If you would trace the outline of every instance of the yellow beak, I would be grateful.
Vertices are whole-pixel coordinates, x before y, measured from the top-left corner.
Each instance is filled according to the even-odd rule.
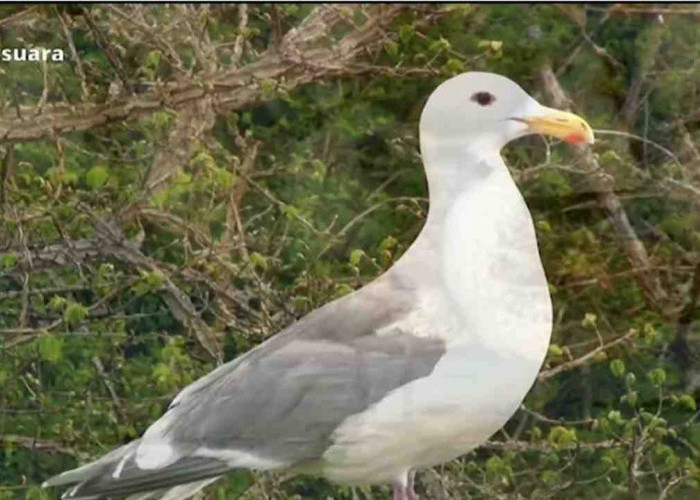
[[[585,120],[574,114],[550,108],[543,108],[543,113],[536,116],[515,118],[517,120],[527,124],[533,133],[553,136],[571,144],[594,144],[594,138],[593,130]]]

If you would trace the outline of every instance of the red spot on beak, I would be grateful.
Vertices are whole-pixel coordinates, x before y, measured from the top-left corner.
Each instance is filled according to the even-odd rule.
[[[585,142],[586,142],[586,137],[581,134],[572,133],[564,137],[564,141],[569,144],[581,144]]]

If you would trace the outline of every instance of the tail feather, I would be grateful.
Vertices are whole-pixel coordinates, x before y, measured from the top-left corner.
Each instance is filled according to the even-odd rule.
[[[65,492],[61,498],[75,500],[102,499],[118,496],[130,496],[134,500],[142,500],[159,498],[170,499],[181,499],[186,498],[231,470],[231,466],[222,461],[208,457],[185,457],[161,469],[144,470],[138,467],[135,460],[138,440],[116,450],[92,463],[51,478],[44,483],[44,487],[77,484]]]
[[[215,477],[176,486],[166,491],[158,498],[161,500],[180,500],[188,498],[203,488],[219,479],[222,476],[215,476]]]
[[[90,478],[98,476],[112,465],[115,461],[118,462],[126,455],[134,451],[141,440],[135,440],[108,453],[99,459],[95,461],[75,469],[67,471],[52,477],[45,481],[42,485],[44,488],[71,484],[83,481]]]
[[[222,476],[215,476],[215,477],[183,484],[167,489],[163,489],[155,491],[130,495],[126,500],[182,500],[190,497],[208,485],[218,480]]]

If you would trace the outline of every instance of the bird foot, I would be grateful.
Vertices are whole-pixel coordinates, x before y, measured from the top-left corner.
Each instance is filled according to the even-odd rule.
[[[413,490],[412,488],[399,487],[395,487],[393,493],[393,500],[419,500],[419,498]]]

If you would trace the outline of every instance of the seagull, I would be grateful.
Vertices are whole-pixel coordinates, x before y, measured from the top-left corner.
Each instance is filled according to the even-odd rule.
[[[430,211],[418,238],[390,270],[363,288],[317,309],[245,354],[221,366],[182,390],[142,437],[116,449],[96,461],[46,480],[44,487],[70,485],[62,499],[99,499],[127,496],[129,500],[184,499],[237,468],[317,475],[345,485],[393,484],[393,500],[417,500],[413,485],[415,471],[447,462],[482,444],[515,413],[535,380],[547,352],[552,326],[552,305],[539,253],[532,217],[499,152],[510,141],[529,134],[544,134],[572,143],[593,144],[593,129],[577,115],[542,106],[509,78],[490,73],[468,71],[441,83],[426,102],[419,123],[420,147],[429,189]]]

